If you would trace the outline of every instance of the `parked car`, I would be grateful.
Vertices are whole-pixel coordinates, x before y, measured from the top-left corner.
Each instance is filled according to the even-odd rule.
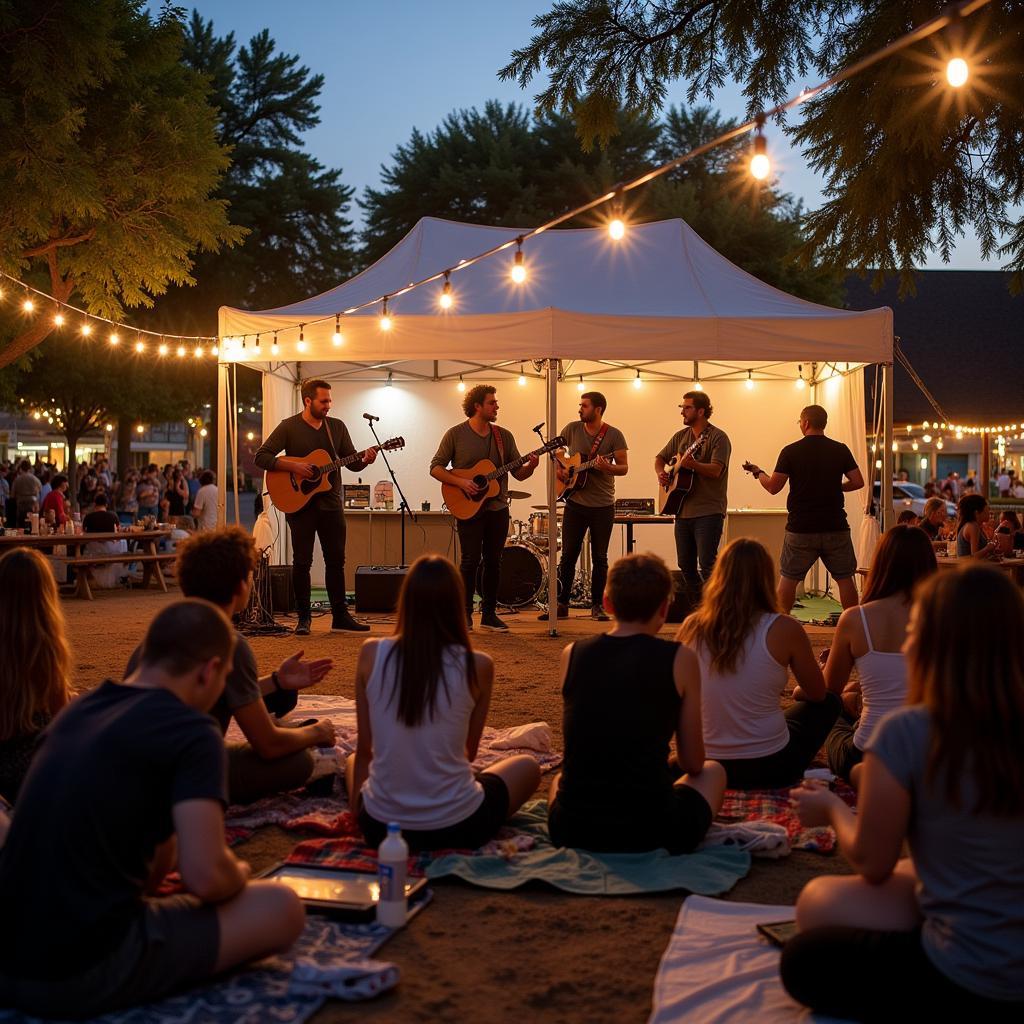
[[[910,509],[919,517],[923,515],[925,504],[927,500],[922,485],[910,482],[899,482],[893,481],[893,509],[896,516],[905,510]],[[946,500],[947,516],[954,517],[957,512],[956,505]],[[881,484],[876,481],[874,485],[874,495],[876,506],[880,498]]]

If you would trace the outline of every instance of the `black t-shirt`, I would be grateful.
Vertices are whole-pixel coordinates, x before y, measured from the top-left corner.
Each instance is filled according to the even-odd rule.
[[[105,508],[95,510],[87,513],[82,522],[82,528],[84,533],[96,533],[115,532],[119,524],[118,517],[112,512]]]
[[[11,976],[57,980],[88,968],[116,949],[132,919],[141,913],[143,892],[156,848],[174,833],[172,810],[177,803],[200,798],[226,803],[225,748],[211,717],[186,705],[169,690],[120,685],[108,681],[63,709],[45,732],[21,792],[6,844],[0,854],[0,901],[3,923],[0,933],[0,970]]]
[[[255,453],[254,460],[262,470],[275,470],[278,456],[283,450],[286,457],[304,458],[320,448],[335,458],[341,458],[356,453],[346,425],[342,421],[328,417],[324,419],[330,431],[329,439],[322,427],[315,429],[308,425],[300,413],[283,420]],[[332,488],[319,494],[313,499],[322,510],[343,510],[341,474],[337,472],[332,475]],[[365,468],[365,463],[355,462],[346,467],[357,473]],[[336,449],[332,454],[330,440]]]
[[[920,522],[917,525],[933,540],[938,540],[938,535],[939,527],[926,518],[922,518]]]
[[[221,735],[226,733],[235,710],[253,703],[262,698],[257,663],[255,656],[245,637],[236,632],[236,642],[234,651],[232,668],[227,677],[223,693],[209,713],[217,720]],[[129,676],[137,669],[141,656],[142,647],[140,644],[132,654],[125,669],[123,679]]]
[[[845,510],[843,484],[844,475],[857,468],[857,464],[847,445],[822,435],[811,434],[782,449],[774,471],[786,474],[789,482],[787,531],[797,533],[815,533],[834,532],[849,529]]]

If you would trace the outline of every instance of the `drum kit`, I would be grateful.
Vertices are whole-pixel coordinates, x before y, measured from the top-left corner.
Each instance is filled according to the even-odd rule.
[[[510,609],[538,606],[546,607],[549,573],[548,557],[551,516],[547,505],[534,505],[527,521],[510,519],[509,532],[502,555],[497,598],[500,605]],[[588,533],[570,597],[570,603],[590,607],[590,566]],[[561,507],[556,511],[556,550],[561,548]],[[532,496],[526,492],[509,491],[509,499],[524,499]],[[478,573],[477,588],[481,589],[482,566]],[[563,600],[560,587],[559,600]]]

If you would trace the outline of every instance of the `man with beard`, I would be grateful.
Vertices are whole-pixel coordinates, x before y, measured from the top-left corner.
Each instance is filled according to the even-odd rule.
[[[297,635],[309,635],[311,628],[311,570],[315,537],[319,537],[326,567],[326,585],[333,614],[332,631],[368,631],[370,627],[353,619],[347,608],[344,570],[346,530],[343,507],[340,471],[334,471],[331,489],[313,495],[302,509],[286,516],[292,537],[293,553],[293,584],[299,620],[295,631]],[[318,468],[306,459],[314,450],[323,449],[335,460],[356,453],[347,427],[342,421],[327,417],[332,404],[329,383],[319,378],[302,382],[303,412],[282,420],[255,454],[255,463],[265,471],[278,470],[289,472],[302,479],[310,479],[317,475]],[[347,466],[352,472],[360,472],[376,460],[377,451],[371,447],[362,453],[362,459]]]

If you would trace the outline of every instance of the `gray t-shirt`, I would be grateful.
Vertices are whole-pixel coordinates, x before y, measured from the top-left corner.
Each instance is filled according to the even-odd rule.
[[[591,452],[596,435],[589,434],[582,421],[577,420],[566,425],[559,433],[566,439],[568,455],[581,454],[584,462],[599,454],[610,458],[614,452],[628,449],[624,436],[618,428],[609,425],[600,445],[592,457]],[[566,500],[585,507],[606,507],[614,504],[615,490],[615,477],[611,474],[592,468],[587,474],[586,482],[581,489],[574,489]]]
[[[936,968],[960,986],[990,999],[1024,1000],[1024,817],[1004,818],[972,813],[976,793],[968,770],[961,774],[961,809],[945,800],[941,779],[937,787],[925,784],[925,772],[930,748],[932,724],[929,709],[919,705],[895,709],[883,719],[865,749],[879,758],[911,798],[911,816],[907,838],[919,881],[918,900],[924,919],[922,938],[924,951]]]
[[[727,435],[717,427],[708,424],[702,433],[703,445],[693,454],[696,461],[704,463],[717,462],[725,468],[717,479],[697,475],[692,489],[683,503],[677,518],[692,518],[716,514],[725,516],[727,509],[728,466],[731,453],[731,443]],[[686,451],[695,439],[692,428],[685,427],[675,433],[658,455],[667,462],[678,453]]]
[[[442,438],[437,451],[430,464],[431,469],[438,465],[443,468],[466,469],[483,460],[489,460],[496,467],[519,459],[520,455],[512,434],[501,426],[497,428],[501,435],[504,452],[500,453],[491,430],[486,437],[482,437],[474,431],[467,420],[446,430]],[[499,493],[483,504],[487,511],[502,510],[507,507],[507,498],[509,473],[505,473],[498,481]]]

